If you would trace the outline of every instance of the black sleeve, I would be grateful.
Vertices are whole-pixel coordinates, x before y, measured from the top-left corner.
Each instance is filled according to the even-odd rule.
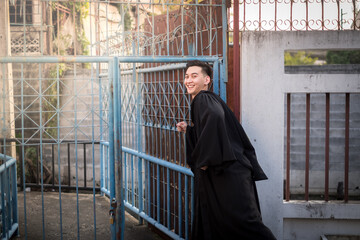
[[[224,110],[218,100],[210,95],[205,93],[197,95],[192,104],[192,118],[194,125],[192,134],[195,134],[196,141],[193,146],[190,157],[196,161],[195,167],[198,168],[205,166],[212,166],[219,167],[227,162],[237,160],[232,150],[225,123],[225,117]]]

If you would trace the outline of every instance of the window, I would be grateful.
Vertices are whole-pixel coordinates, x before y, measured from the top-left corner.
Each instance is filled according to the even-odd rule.
[[[15,0],[15,4],[11,4],[11,1],[9,7],[10,20],[10,24],[12,25],[19,24],[24,24],[24,16],[25,18],[25,23],[28,24],[32,23],[32,1],[30,0],[23,1],[19,0]]]

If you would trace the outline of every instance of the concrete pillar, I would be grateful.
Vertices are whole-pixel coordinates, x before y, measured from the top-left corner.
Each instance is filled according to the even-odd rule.
[[[15,132],[14,109],[13,83],[12,68],[12,64],[8,63],[9,64],[1,64],[0,67],[0,133],[0,138],[15,138]],[[0,57],[7,56],[11,56],[11,37],[10,33],[9,10],[9,1],[3,1],[4,4],[0,4]],[[6,149],[6,155],[10,155],[15,158],[16,156],[16,152],[15,143],[11,143],[11,147]],[[9,145],[8,141],[5,145]]]

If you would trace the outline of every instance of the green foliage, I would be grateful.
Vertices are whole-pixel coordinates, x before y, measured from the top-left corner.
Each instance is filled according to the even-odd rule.
[[[122,18],[124,22],[124,31],[128,31],[131,30],[132,19],[130,13],[130,6],[128,5],[123,4],[119,3],[110,3],[113,5],[116,7],[117,7],[119,14],[121,15],[122,12],[124,12],[124,17]]]
[[[131,26],[132,22],[131,16],[129,12],[129,10],[126,10],[124,18],[124,27],[125,29],[123,30],[127,31],[131,30]]]
[[[292,54],[289,52],[285,52],[284,60],[285,64],[285,66],[289,66],[304,65],[313,65],[316,60],[318,60],[318,58],[314,58],[310,57],[310,54],[305,52],[306,51],[299,51],[294,54]]]
[[[326,60],[327,64],[360,64],[360,52],[359,50],[355,51],[346,50],[344,51],[328,51],[326,55]]]
[[[60,5],[68,9],[70,13],[70,18],[75,17],[75,26],[76,38],[77,42],[80,46],[80,48],[77,48],[77,54],[84,55],[89,55],[88,47],[90,43],[88,39],[86,38],[85,33],[83,27],[83,19],[87,17],[89,13],[89,2],[85,2],[83,1],[79,2],[71,1],[61,1],[63,2],[52,3],[53,12],[56,12],[58,5]],[[60,33],[57,33],[57,28],[53,28],[55,29],[54,34],[55,32],[54,41],[54,48],[55,52],[59,52],[60,55],[65,55],[66,53],[70,55],[75,54],[74,49],[72,45],[72,36],[68,34],[64,36]],[[60,16],[57,16],[57,14],[53,14],[53,15],[62,19],[64,13],[60,12]],[[57,18],[53,18],[54,24],[57,24]]]

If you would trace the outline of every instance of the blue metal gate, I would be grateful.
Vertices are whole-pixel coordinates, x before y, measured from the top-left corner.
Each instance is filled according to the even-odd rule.
[[[225,67],[218,57],[203,57],[157,57],[146,64],[146,57],[142,57],[138,62],[133,62],[132,69],[120,70],[121,100],[121,125],[122,147],[122,172],[124,195],[124,204],[126,208],[139,216],[140,222],[144,219],[174,239],[188,239],[191,229],[193,202],[193,174],[186,165],[185,156],[184,135],[177,132],[176,123],[184,120],[190,122],[190,100],[183,85],[184,71],[186,61],[197,59],[208,62],[213,65],[214,72],[213,83],[213,91],[225,97],[224,71],[219,71]]]
[[[21,239],[51,239],[110,238],[115,239],[117,229],[114,224],[109,225],[108,211],[114,208],[98,197],[101,190],[107,189],[111,199],[115,199],[115,185],[116,167],[120,162],[119,148],[115,148],[114,144],[120,133],[113,130],[119,129],[119,119],[114,113],[114,107],[119,108],[114,98],[118,99],[116,88],[118,82],[118,61],[113,57],[4,57],[0,58],[1,73],[0,114],[0,165],[1,185],[0,190],[1,222],[1,239],[9,239],[13,233],[20,235]],[[89,204],[90,218],[82,215],[84,198]],[[19,196],[22,200],[17,203],[16,186],[21,189]],[[93,192],[92,198],[85,197],[81,191]],[[33,193],[40,193],[34,205],[30,205],[34,197]],[[81,64],[91,64],[91,69],[85,71]],[[61,76],[63,66],[67,68],[68,75]],[[105,211],[101,211],[99,203],[108,205]],[[14,76],[7,74],[7,69],[13,68]],[[73,193],[74,198],[68,196],[68,192]],[[100,78],[101,73],[107,76]],[[16,160],[18,171],[16,175]],[[55,220],[48,217],[55,216]],[[100,163],[106,163],[99,167]]]

